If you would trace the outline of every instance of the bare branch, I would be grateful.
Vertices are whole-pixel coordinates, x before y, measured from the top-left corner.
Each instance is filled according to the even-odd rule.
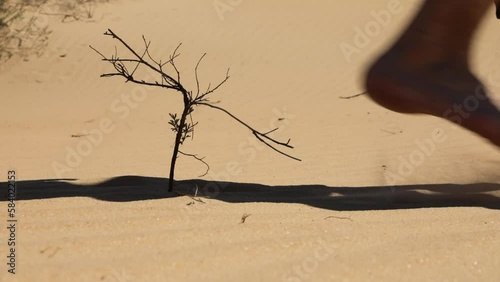
[[[198,177],[202,177],[208,174],[210,167],[204,160],[204,158],[201,158],[194,154],[191,154],[185,153],[179,150],[179,154],[180,153],[183,155],[194,158],[199,161],[203,163],[207,168],[204,174],[198,176]]]
[[[301,161],[301,159],[294,157],[276,148],[270,144],[266,142],[262,137],[261,139],[262,134],[258,134],[260,133],[254,131],[253,133],[256,138],[263,143],[275,151],[285,156],[298,161]],[[287,140],[289,141],[285,144],[278,144],[284,146],[293,148],[294,147],[288,146],[288,142],[291,140]],[[266,138],[276,143],[280,143],[275,141],[274,140],[274,139],[270,138]]]
[[[341,96],[338,98],[343,99],[350,99],[358,97],[364,95],[368,93],[367,91],[354,95],[350,96]]]
[[[190,112],[189,117],[192,125],[193,124],[195,125],[198,124],[198,122],[194,123],[192,116],[192,113],[191,114]],[[193,128],[191,136],[191,140],[194,140],[195,129],[194,125]]]
[[[151,86],[160,87],[164,88],[177,90],[177,88],[165,84],[161,84],[155,81],[156,82],[149,82],[142,80],[138,80],[132,77],[133,76],[128,76],[124,73],[123,72],[119,72],[117,73],[108,73],[102,74],[99,76],[104,77],[121,76],[127,78],[126,82],[130,81],[137,84],[143,84],[141,85]]]
[[[145,49],[144,52],[141,57],[136,66],[132,72],[131,74],[133,77],[133,75],[138,68],[141,64],[145,55],[148,54],[149,56],[149,47],[151,42],[146,43],[144,36],[143,37],[145,45]],[[123,63],[123,60],[122,61]]]
[[[106,58],[103,54],[93,47],[94,46],[89,45],[90,48],[100,55],[103,59],[103,60],[107,61],[105,60],[110,60]]]
[[[169,61],[172,66],[176,72],[177,74],[177,80],[180,85],[181,81],[180,73],[175,64],[174,59],[181,54],[177,54],[178,49],[179,49],[182,44],[181,42],[174,50],[171,56]]]
[[[143,34],[142,38],[145,45],[145,54],[147,54],[149,59],[155,63],[158,67],[160,71],[161,78],[161,82],[162,84],[167,83],[172,86],[175,86],[169,78],[169,77],[164,75],[163,66],[170,63],[173,63],[173,60],[179,55],[175,53],[180,45],[180,43],[171,56],[170,57],[168,61],[164,63],[161,62],[161,60],[158,62],[152,57],[149,51],[149,47],[151,42],[147,42],[145,37]],[[180,86],[180,76],[178,72],[178,78],[177,82]],[[177,68],[176,70],[174,65],[174,68],[177,72]]]
[[[195,98],[195,100],[199,97],[200,91],[200,87],[198,75],[198,68],[201,62],[206,55],[206,53],[204,53],[200,58],[197,63],[195,67],[195,77],[196,81],[197,91]]]
[[[103,73],[105,74],[101,74],[100,77],[104,77],[119,76],[123,76],[123,74],[121,73]]]
[[[226,77],[215,87],[216,88],[210,89],[210,84],[208,90],[197,99],[195,100],[200,100],[207,96],[215,91],[226,82],[229,78],[229,72],[230,70],[229,67],[226,73]]]
[[[265,133],[262,134],[265,135],[266,135],[271,133],[279,129],[280,128],[276,128],[274,129],[269,131]]]
[[[275,139],[268,136],[266,135],[270,133],[271,132],[263,133],[262,133],[250,126],[246,123],[225,109],[208,103],[202,102],[197,102],[193,104],[196,105],[201,105],[210,107],[221,111],[225,113],[238,122],[250,130],[258,140],[262,142],[270,147],[274,150],[286,156],[295,160],[301,161],[301,160],[295,157],[289,155],[283,152],[266,142],[263,140],[265,139],[277,145],[293,149],[293,146],[289,145],[290,139],[286,142],[282,142],[278,141]]]
[[[151,64],[145,60],[133,49],[121,38],[117,35],[110,29],[109,29],[103,34],[106,35],[110,36],[113,38],[117,40],[131,52],[135,57],[141,61],[141,63],[164,76],[167,79],[165,79],[170,85],[172,89],[179,89],[180,92],[187,91],[182,87],[183,86],[179,83],[173,78],[167,74]]]

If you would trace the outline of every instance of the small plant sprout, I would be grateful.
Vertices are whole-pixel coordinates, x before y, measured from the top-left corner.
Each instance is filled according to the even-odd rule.
[[[136,51],[120,37],[109,29],[103,34],[117,41],[127,49],[130,54],[129,57],[120,57],[115,49],[115,54],[110,57],[104,55],[96,49],[91,46],[89,46],[101,56],[103,61],[110,63],[113,67],[115,71],[110,73],[104,73],[100,77],[107,77],[120,76],[125,78],[125,82],[131,82],[148,86],[163,88],[180,92],[183,99],[183,105],[182,114],[170,113],[170,119],[169,123],[171,130],[175,132],[175,139],[171,162],[168,189],[169,192],[173,191],[174,183],[174,177],[176,161],[179,153],[188,157],[192,157],[205,164],[208,173],[209,165],[202,159],[193,154],[188,154],[180,151],[180,146],[189,138],[193,137],[194,130],[198,123],[193,121],[192,115],[196,107],[201,106],[208,107],[223,112],[236,121],[251,131],[254,136],[260,141],[275,151],[289,158],[299,161],[301,160],[284,152],[282,148],[292,149],[293,148],[290,144],[290,139],[285,142],[279,141],[269,135],[278,128],[266,132],[262,132],[255,129],[227,110],[210,101],[210,95],[219,89],[229,78],[229,68],[225,76],[219,83],[212,86],[210,83],[205,91],[200,91],[200,84],[198,76],[198,68],[206,54],[203,54],[198,61],[194,69],[194,78],[196,82],[196,89],[190,92],[181,82],[181,75],[175,61],[179,56],[180,43],[170,56],[168,60],[164,62],[153,59],[149,50],[151,42],[142,36],[144,44],[144,49],[140,54]],[[136,71],[140,68],[148,68],[158,75],[156,80],[146,80],[136,77]]]

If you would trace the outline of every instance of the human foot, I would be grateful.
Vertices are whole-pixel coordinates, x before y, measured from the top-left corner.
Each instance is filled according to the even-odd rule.
[[[500,148],[500,112],[487,96],[486,91],[481,83],[468,69],[465,65],[458,65],[452,62],[427,63],[421,64],[407,63],[396,53],[390,52],[383,56],[369,68],[365,81],[366,88],[371,98],[379,104],[393,111],[404,113],[423,113],[447,119],[486,138]]]

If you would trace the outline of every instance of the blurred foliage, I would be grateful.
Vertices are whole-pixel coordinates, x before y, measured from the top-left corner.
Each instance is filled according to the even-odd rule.
[[[15,55],[26,57],[32,55],[41,55],[48,42],[48,37],[50,33],[48,29],[48,24],[40,21],[38,17],[42,6],[49,0],[0,0],[0,61],[6,60]]]
[[[95,5],[98,3],[107,2],[110,0],[0,0],[0,62],[8,59],[16,55],[23,58],[26,58],[33,55],[40,56],[47,46],[50,33],[49,22],[53,20],[62,22],[83,21],[90,21],[94,19]]]

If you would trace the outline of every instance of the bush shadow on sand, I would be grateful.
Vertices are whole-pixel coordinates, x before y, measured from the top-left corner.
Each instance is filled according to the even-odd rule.
[[[20,181],[16,182],[16,200],[28,200],[73,197],[89,197],[104,201],[125,202],[179,197],[179,194],[194,194],[195,188],[199,187],[199,195],[209,196],[213,199],[231,203],[258,202],[287,203],[298,203],[329,210],[373,210],[406,209],[438,207],[482,207],[492,209],[500,209],[500,184],[490,183],[458,184],[428,184],[393,186],[350,187],[332,187],[321,185],[271,186],[259,184],[197,180],[176,181],[177,193],[167,193],[168,179],[162,178],[139,176],[120,176],[98,183],[90,185],[83,185],[75,183],[77,179],[55,179]],[[1,182],[0,187],[4,187],[0,201],[7,201],[7,182]]]

